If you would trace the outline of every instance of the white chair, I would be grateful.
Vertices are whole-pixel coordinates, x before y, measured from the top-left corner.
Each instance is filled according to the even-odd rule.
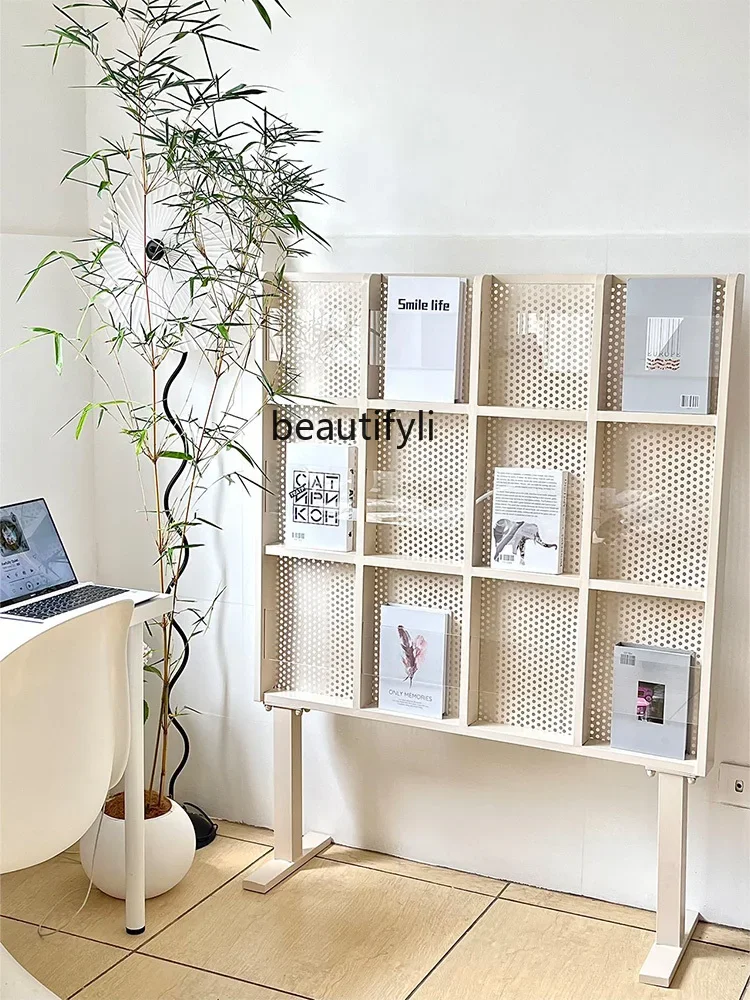
[[[86,610],[41,630],[32,623],[20,623],[31,635],[0,660],[0,871],[7,873],[39,864],[75,844],[95,820],[111,787],[121,779],[127,760],[130,738],[126,660],[127,635],[133,610],[132,599],[120,599],[109,604]],[[0,996],[15,1000],[34,1000],[56,996],[31,977],[3,948],[0,958]]]

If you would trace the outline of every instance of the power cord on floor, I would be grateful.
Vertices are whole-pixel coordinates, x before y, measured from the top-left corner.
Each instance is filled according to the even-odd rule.
[[[85,896],[80,906],[59,927],[49,927],[45,926],[49,916],[68,898],[80,890],[74,889],[67,893],[54,904],[41,919],[37,927],[37,932],[40,937],[45,938],[60,932],[69,925],[71,921],[83,911],[90,897],[93,885],[93,876],[99,837],[104,815],[104,807],[103,805],[99,815],[92,858],[91,874]]]

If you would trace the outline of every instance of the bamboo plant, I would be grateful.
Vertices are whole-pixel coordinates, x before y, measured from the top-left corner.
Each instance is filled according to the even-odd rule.
[[[299,216],[302,208],[327,200],[316,171],[298,158],[298,148],[316,140],[316,132],[302,131],[266,108],[263,88],[241,84],[216,64],[230,53],[255,51],[254,47],[230,34],[216,0],[91,0],[56,7],[59,16],[50,41],[54,64],[66,48],[83,49],[96,72],[95,88],[107,92],[128,125],[126,138],[102,137],[96,150],[78,154],[63,180],[87,185],[97,195],[102,220],[75,252],[64,248],[46,255],[29,276],[23,295],[46,266],[64,264],[83,293],[82,318],[76,332],[34,327],[32,339],[51,338],[59,372],[66,342],[93,367],[102,398],[89,402],[74,418],[77,438],[89,422],[113,421],[130,442],[143,494],[143,507],[153,531],[160,589],[172,595],[172,612],[161,619],[156,653],[145,668],[159,678],[158,723],[146,799],[148,816],[165,811],[170,729],[180,725],[169,695],[187,660],[190,638],[208,626],[210,615],[196,608],[178,609],[180,582],[194,544],[189,532],[219,527],[200,515],[206,490],[228,480],[250,491],[264,489],[263,474],[242,440],[250,417],[238,411],[239,387],[248,378],[260,381],[268,400],[291,389],[289,373],[273,385],[253,363],[253,339],[268,318],[263,275],[271,260],[271,284],[280,284],[289,259],[304,254],[307,240],[325,243]],[[206,383],[200,400],[189,397],[176,408],[168,392],[188,361],[198,366]],[[238,468],[230,473],[212,468],[227,451],[238,457]],[[148,388],[138,392],[133,375],[133,356]],[[260,0],[250,0],[267,27],[271,16]]]

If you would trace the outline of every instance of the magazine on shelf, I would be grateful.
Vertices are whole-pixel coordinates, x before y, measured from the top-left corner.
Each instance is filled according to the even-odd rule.
[[[286,447],[286,463],[284,540],[287,545],[301,548],[349,551],[353,549],[354,532],[353,525],[357,448],[352,445],[292,442]]]
[[[388,296],[385,357],[384,397],[395,400],[423,400],[427,402],[463,402],[465,338],[466,280],[457,277],[389,276],[388,281]]]
[[[611,732],[611,747],[622,750],[683,760],[687,756],[694,663],[694,655],[691,651],[621,642],[614,645]]]
[[[450,612],[409,606],[382,605],[380,619],[379,708],[391,712],[440,719],[445,711],[446,689],[445,685]]]
[[[490,565],[497,569],[509,569],[540,573],[558,574],[562,573],[568,472],[562,470],[526,468],[495,468],[490,539],[491,552]]]
[[[715,281],[710,277],[645,277],[628,279],[626,304],[622,411],[706,414],[712,412],[716,387],[714,336]]]

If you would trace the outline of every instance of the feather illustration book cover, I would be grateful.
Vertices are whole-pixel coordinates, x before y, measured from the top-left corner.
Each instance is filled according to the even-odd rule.
[[[442,717],[445,709],[445,682],[450,614],[446,611],[399,605],[382,605],[380,620],[379,703],[380,708],[393,712],[436,718]]]

